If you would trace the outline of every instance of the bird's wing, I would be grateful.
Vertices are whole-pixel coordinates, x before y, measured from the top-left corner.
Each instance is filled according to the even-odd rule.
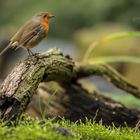
[[[19,41],[19,44],[24,45],[22,46],[26,45],[27,42],[28,44],[28,40],[29,41],[36,35],[37,35],[40,29],[40,26],[42,25],[38,24],[34,26],[32,26],[29,30],[25,30],[22,35]]]
[[[30,39],[34,36],[32,35],[35,35],[37,31],[38,31],[40,26],[41,26],[40,23],[40,22],[35,21],[31,20],[27,22],[18,30],[18,32],[11,38],[11,42],[13,42],[17,41],[19,44],[20,46],[22,42],[22,45],[25,41],[26,43],[26,40]]]

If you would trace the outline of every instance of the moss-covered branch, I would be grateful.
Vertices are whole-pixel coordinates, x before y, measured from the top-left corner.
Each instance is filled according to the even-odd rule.
[[[54,49],[52,50],[47,52],[43,54],[38,54],[34,56],[29,57],[25,60],[16,65],[14,68],[4,81],[2,85],[0,87],[0,117],[2,120],[13,119],[18,117],[25,110],[33,95],[36,91],[40,82],[45,81],[56,81],[60,83],[65,87],[66,85],[67,89],[64,90],[68,92],[74,87],[79,88],[73,81],[79,79],[79,78],[88,76],[93,75],[99,75],[108,79],[114,84],[118,87],[132,94],[136,97],[140,98],[140,93],[139,89],[128,82],[119,74],[115,71],[109,67],[105,65],[82,66],[79,67],[75,65],[71,58],[62,55],[62,54],[58,49]],[[82,96],[82,92],[84,92],[84,94],[88,93],[87,91],[83,89],[78,89],[80,90],[76,90],[79,95],[84,101],[85,99],[87,104],[89,104],[89,100],[90,96],[83,95],[88,99],[83,98]],[[111,106],[113,106],[117,103],[112,102],[114,103],[112,104],[111,100],[106,109],[106,110],[110,110]],[[139,112],[135,113],[137,114],[134,114],[135,122],[138,118]],[[123,110],[130,110],[121,105]],[[91,99],[90,102],[92,104],[96,101]],[[72,100],[70,108],[74,105]],[[95,100],[98,96],[95,95]],[[100,103],[97,109],[100,108]],[[104,100],[100,102],[106,102]],[[87,106],[87,109],[91,107]],[[94,115],[96,111],[94,109]],[[77,109],[79,110],[79,105]],[[132,121],[131,117],[129,120],[131,120]],[[76,97],[75,95],[72,97]],[[77,96],[79,99],[81,98]],[[78,99],[76,99],[77,103]],[[105,110],[103,113],[106,112]],[[128,115],[126,116],[129,116],[129,112]],[[64,105],[63,102],[62,105]],[[131,115],[132,117],[132,112]]]
[[[93,75],[97,75],[102,77],[104,78],[108,81],[115,85],[115,86],[119,88],[136,97],[136,98],[140,98],[140,89],[136,86],[131,83],[120,74],[114,69],[109,66],[105,64],[101,64],[97,65],[91,65],[81,66],[77,67],[77,77],[76,75],[75,80],[81,78]]]

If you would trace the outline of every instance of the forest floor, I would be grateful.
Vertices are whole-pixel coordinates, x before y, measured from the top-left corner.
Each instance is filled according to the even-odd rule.
[[[49,140],[140,140],[140,132],[138,129],[136,132],[136,128],[127,128],[129,127],[121,128],[117,128],[114,126],[106,127],[102,125],[102,122],[99,123],[101,124],[97,124],[88,120],[85,124],[81,122],[82,123],[71,123],[68,121],[63,119],[60,121],[55,122],[51,119],[47,120],[41,119],[43,120],[34,120],[28,117],[25,118],[27,119],[23,119],[16,124],[12,124],[9,126],[2,124],[0,126],[0,140]]]

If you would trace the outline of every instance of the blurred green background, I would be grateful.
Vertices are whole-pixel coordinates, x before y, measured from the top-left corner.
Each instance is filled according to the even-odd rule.
[[[10,37],[18,30],[20,26],[34,15],[39,12],[48,11],[55,15],[56,18],[50,22],[50,29],[48,38],[43,41],[34,51],[37,52],[45,51],[49,48],[57,47],[62,49],[64,53],[68,53],[75,59],[79,61],[82,59],[85,52],[90,44],[95,40],[103,36],[107,35],[111,33],[115,33],[129,31],[139,31],[140,27],[140,0],[75,0],[41,0],[37,1],[33,0],[0,0],[0,50],[2,50]],[[93,57],[100,56],[112,56],[123,55],[140,56],[140,38],[130,38],[128,39],[123,39],[112,41],[108,43],[100,45],[95,49],[93,53]],[[1,79],[5,77],[14,64],[27,56],[22,48],[16,52],[12,50],[8,51],[5,55],[0,58],[0,75]],[[140,75],[139,77],[140,68],[139,64],[127,63],[122,63],[118,63],[112,64],[115,68],[132,82],[139,86],[140,84]],[[109,93],[110,86],[109,88],[103,80],[97,78],[93,78],[92,81],[97,84],[99,89]]]
[[[138,0],[105,0],[107,1],[101,0],[64,0],[56,0],[58,1],[52,0],[42,0],[38,1],[30,0],[0,0],[0,26],[7,26],[7,27],[11,26],[15,28],[17,28],[21,26],[24,22],[36,13],[44,11],[49,11],[53,13],[56,17],[56,18],[52,24],[52,29],[50,33],[50,36],[55,37],[71,39],[73,37],[73,33],[78,29],[79,29],[92,26],[96,24],[101,23],[105,21],[114,22],[129,25],[135,28],[136,29],[140,29],[140,1]]]

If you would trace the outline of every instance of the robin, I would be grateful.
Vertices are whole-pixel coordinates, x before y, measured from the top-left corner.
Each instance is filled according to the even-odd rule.
[[[36,15],[30,20],[24,24],[10,40],[10,42],[0,54],[1,55],[10,48],[14,48],[17,49],[21,47],[26,48],[30,56],[31,54],[33,55],[32,51],[29,49],[35,47],[41,40],[47,36],[49,29],[49,20],[55,16],[47,12],[43,12],[45,13],[40,13]]]

